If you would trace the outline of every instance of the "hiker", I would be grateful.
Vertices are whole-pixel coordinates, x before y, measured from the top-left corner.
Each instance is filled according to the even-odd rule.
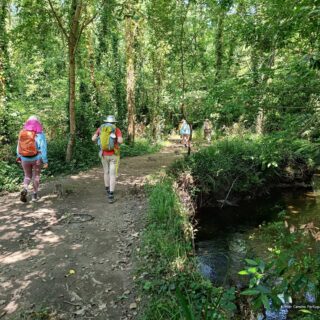
[[[113,115],[108,115],[104,122],[96,131],[91,140],[95,142],[97,141],[100,148],[99,156],[101,157],[101,161],[103,166],[104,174],[104,181],[108,199],[109,203],[114,203],[114,195],[116,180],[120,158],[120,149],[119,145],[123,142],[122,134],[119,128],[115,125],[117,121]]]
[[[38,201],[38,193],[40,181],[40,175],[42,167],[47,168],[48,167],[47,150],[47,144],[45,135],[43,132],[42,124],[37,116],[30,116],[24,125],[21,131],[20,130],[17,148],[17,162],[21,163],[24,173],[23,189],[20,194],[20,200],[23,202],[27,202],[28,187],[32,180],[33,183],[32,201]]]
[[[209,143],[211,142],[212,130],[212,124],[210,120],[209,119],[205,119],[203,127],[204,133],[204,139]]]
[[[190,141],[190,132],[191,134],[190,126],[184,118],[181,122],[180,135],[181,135],[182,143],[185,147],[189,147]]]

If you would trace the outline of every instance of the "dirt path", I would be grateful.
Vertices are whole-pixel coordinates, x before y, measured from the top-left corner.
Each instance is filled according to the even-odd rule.
[[[40,318],[43,319],[134,319],[139,307],[139,298],[134,290],[133,277],[133,251],[143,225],[143,217],[146,210],[146,199],[141,189],[147,176],[166,167],[179,156],[174,145],[157,154],[123,159],[120,165],[120,175],[117,186],[116,195],[117,201],[112,204],[108,203],[104,192],[102,168],[97,168],[79,174],[58,179],[44,186],[41,193],[42,197],[38,203],[21,203],[17,193],[0,198],[0,319],[39,319],[42,311],[44,316],[51,312],[54,316]],[[61,197],[59,193],[59,184],[64,189]],[[44,311],[48,307],[52,311]]]

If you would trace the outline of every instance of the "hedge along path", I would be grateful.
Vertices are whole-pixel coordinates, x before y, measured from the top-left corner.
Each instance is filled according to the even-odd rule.
[[[36,203],[23,204],[19,200],[19,193],[13,193],[0,198],[0,319],[33,319],[41,313],[51,315],[53,319],[134,319],[139,310],[140,299],[135,291],[133,280],[134,260],[134,248],[144,223],[143,218],[147,207],[146,198],[143,192],[143,186],[148,176],[169,165],[186,150],[177,151],[181,146],[172,144],[156,154],[121,159],[120,170],[115,194],[117,199],[115,203],[109,204],[105,195],[102,166],[79,174],[59,178],[43,186],[40,193],[41,199]]]

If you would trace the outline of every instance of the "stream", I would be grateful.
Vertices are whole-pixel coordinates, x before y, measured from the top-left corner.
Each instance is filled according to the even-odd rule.
[[[279,190],[267,197],[253,201],[243,203],[236,207],[212,208],[202,208],[197,216],[196,251],[200,271],[205,277],[210,279],[214,284],[225,287],[234,286],[240,288],[246,286],[244,277],[237,273],[245,268],[245,258],[259,257],[263,258],[266,254],[267,248],[271,246],[270,241],[270,237],[255,237],[256,234],[261,231],[259,227],[265,223],[276,221],[284,221],[284,214],[290,228],[290,225],[299,226],[313,221],[316,227],[320,225],[320,176],[315,174],[312,184],[312,188],[308,189]],[[288,310],[283,308],[278,312],[269,312],[266,319],[271,320],[281,320],[287,319]],[[320,254],[320,246],[318,241],[316,248],[316,254]]]

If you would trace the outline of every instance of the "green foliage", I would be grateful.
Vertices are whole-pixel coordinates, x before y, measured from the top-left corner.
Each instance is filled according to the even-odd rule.
[[[261,137],[259,136],[246,136],[242,138],[236,137],[225,138],[214,142],[212,146],[202,149],[185,160],[180,160],[173,166],[172,171],[174,175],[178,175],[182,172],[190,172],[193,177],[196,187],[201,190],[204,194],[209,194],[216,199],[224,199],[229,191],[238,197],[256,196],[273,186],[279,183],[291,183],[295,181],[308,181],[315,167],[315,160],[317,160],[319,154],[317,146],[307,141],[298,139],[291,140],[287,139],[285,132]]]
[[[268,248],[268,254],[265,258],[266,262],[259,258],[255,259],[246,259],[247,266],[245,270],[240,271],[239,274],[249,277],[249,288],[241,292],[242,295],[250,296],[252,300],[252,305],[255,310],[271,310],[270,302],[271,300],[273,309],[279,309],[282,304],[293,305],[312,305],[305,301],[307,295],[312,295],[318,302],[320,295],[319,287],[320,275],[320,260],[319,256],[314,254],[311,249],[314,240],[309,238],[309,234],[302,229],[292,231],[285,227],[283,221],[264,225],[260,231],[260,237],[270,236],[275,244],[273,248]],[[316,319],[319,314],[317,310],[310,309],[306,312],[311,319]],[[293,309],[292,313],[298,311]],[[300,313],[305,310],[299,310]]]
[[[9,165],[7,162],[3,161],[0,160],[0,191],[5,190],[11,192],[16,190],[18,185],[22,181],[23,175],[21,168],[16,164]]]
[[[192,255],[191,232],[188,215],[182,207],[170,180],[164,178],[149,190],[148,224],[142,236],[142,244],[140,254],[139,273],[138,280],[142,291],[148,302],[144,309],[141,318],[150,320],[155,319],[228,319],[235,310],[234,300],[235,296],[234,288],[227,290],[216,288],[207,280],[203,279],[197,270],[197,264]]]
[[[133,145],[122,144],[121,147],[121,157],[127,157],[138,156],[140,155],[154,153],[160,150],[161,146],[161,144],[153,143],[145,139],[137,139]]]

